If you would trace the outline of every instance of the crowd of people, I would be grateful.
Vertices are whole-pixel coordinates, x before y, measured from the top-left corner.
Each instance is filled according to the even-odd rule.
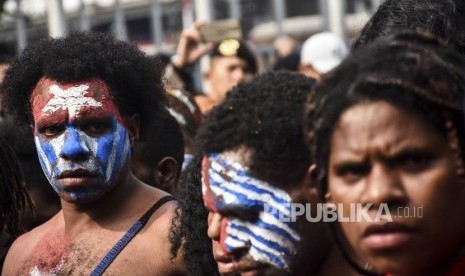
[[[0,54],[0,260],[2,275],[381,275],[465,275],[465,44],[465,2],[458,0],[387,0],[377,10],[350,47],[340,37],[328,32],[314,34],[300,45],[289,36],[278,39],[275,45],[279,58],[270,72],[261,72],[253,48],[247,41],[229,39],[206,44],[200,35],[201,21],[182,32],[175,55],[149,57],[133,44],[100,33],[75,33],[62,38],[47,38],[29,46],[20,55]],[[191,68],[204,56],[209,56],[209,70],[203,73],[206,91],[196,91]]]

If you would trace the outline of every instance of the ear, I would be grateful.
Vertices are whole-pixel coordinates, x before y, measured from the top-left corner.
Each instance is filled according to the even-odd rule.
[[[319,197],[316,185],[316,172],[317,170],[316,165],[312,164],[313,165],[310,165],[304,178],[300,184],[298,191],[299,195],[298,200],[299,198],[299,202],[309,203],[313,204],[316,203],[321,202],[320,197]]]
[[[126,126],[126,128],[128,131],[129,138],[131,143],[131,148],[135,145],[139,138],[140,132],[140,115],[138,114],[134,114],[129,117],[127,117],[124,119]]]
[[[173,190],[179,177],[180,171],[177,161],[172,157],[165,157],[157,164],[155,178],[156,176],[156,183],[158,183],[160,187],[167,188],[169,190]]]

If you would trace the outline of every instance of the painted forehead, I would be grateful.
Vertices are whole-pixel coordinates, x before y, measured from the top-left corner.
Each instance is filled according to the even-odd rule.
[[[217,209],[229,208],[233,206],[262,209],[264,204],[271,201],[275,202],[277,205],[281,204],[285,205],[291,202],[290,196],[287,192],[251,175],[248,168],[242,164],[238,162],[237,155],[226,153],[217,154],[213,153],[205,156],[202,163],[202,179],[204,199],[206,206],[214,210]]]
[[[34,89],[31,96],[31,100],[33,115],[35,119],[46,116],[50,116],[59,113],[66,113],[70,118],[74,118],[86,113],[86,111],[96,112],[98,110],[116,115],[118,121],[123,122],[120,113],[113,100],[108,87],[103,81],[98,79],[67,83],[63,83],[44,77],[38,83]]]

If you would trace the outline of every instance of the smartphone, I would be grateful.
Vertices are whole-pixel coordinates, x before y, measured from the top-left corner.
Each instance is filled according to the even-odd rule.
[[[216,21],[212,23],[208,23],[201,26],[199,30],[202,38],[204,42],[211,42],[215,43],[227,39],[231,39],[242,40],[242,29],[239,20],[235,19],[228,19],[226,20]]]

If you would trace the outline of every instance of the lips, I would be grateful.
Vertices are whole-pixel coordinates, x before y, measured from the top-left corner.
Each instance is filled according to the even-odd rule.
[[[362,241],[365,246],[370,250],[374,251],[389,250],[395,249],[401,247],[405,245],[414,237],[415,229],[405,224],[392,222],[387,223],[374,225],[369,226],[364,232]]]
[[[84,169],[77,169],[75,170],[67,170],[61,173],[58,177],[58,179],[75,178],[91,178],[98,177],[98,173],[89,171]]]
[[[213,240],[213,252],[214,258],[218,265],[218,270],[222,276],[231,275],[236,275],[239,273],[242,275],[261,275],[263,271],[270,267],[269,265],[259,262],[255,261],[252,257],[244,252],[242,252],[246,254],[229,254],[222,251],[219,246],[218,242]]]

